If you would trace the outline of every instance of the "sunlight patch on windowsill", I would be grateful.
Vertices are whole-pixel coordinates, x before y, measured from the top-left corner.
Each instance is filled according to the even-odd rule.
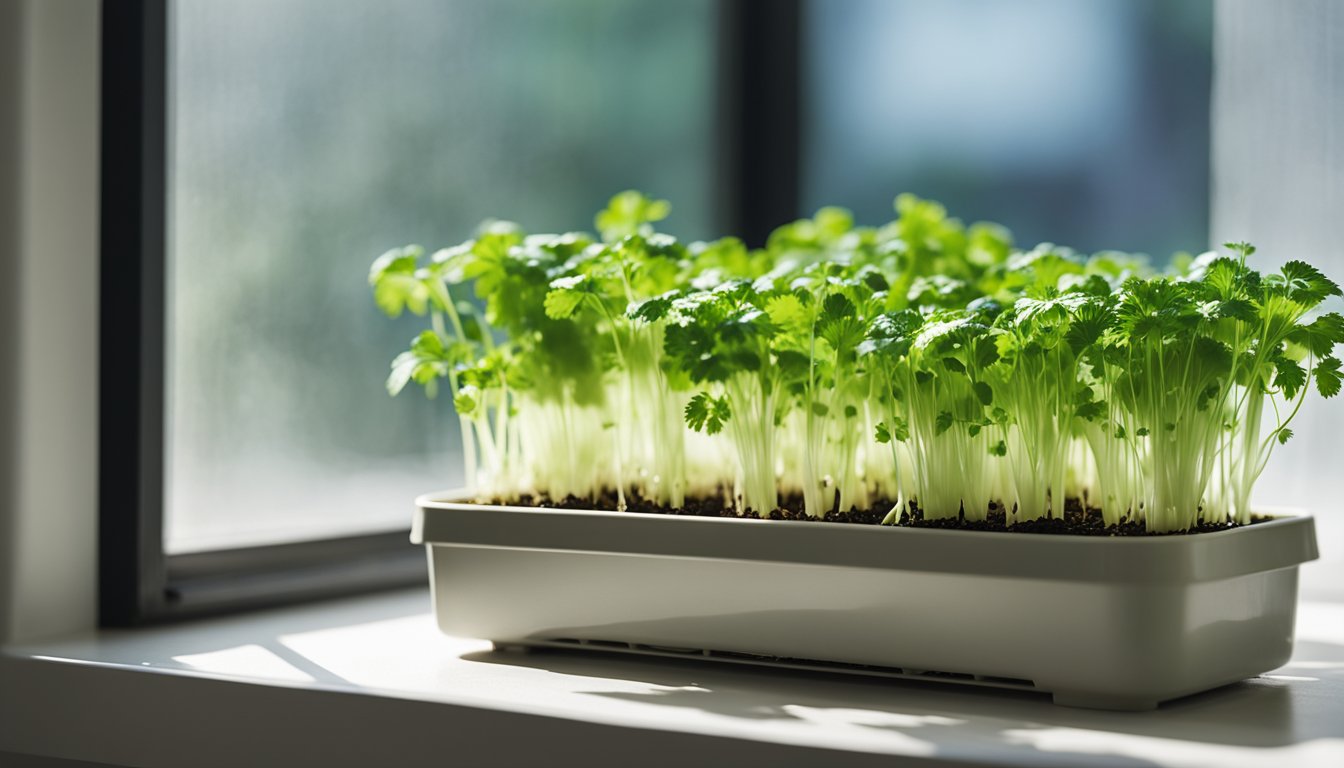
[[[239,676],[248,678],[297,682],[316,682],[315,678],[282,659],[276,654],[257,644],[249,644],[210,652],[177,656],[173,660],[197,670],[218,674]]]

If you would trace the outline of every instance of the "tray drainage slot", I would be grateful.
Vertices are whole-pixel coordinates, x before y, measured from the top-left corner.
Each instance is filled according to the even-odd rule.
[[[933,670],[926,670],[912,673],[920,677],[949,680],[954,681],[975,681],[976,677],[974,675],[963,673],[948,672]]]
[[[616,641],[600,640],[581,640],[580,644],[592,647],[609,648],[625,650],[629,650],[636,647],[629,643]]]
[[[995,685],[1027,689],[1031,689],[1035,688],[1034,682],[1030,680],[1007,677],[976,675],[974,679],[978,682]]]
[[[707,650],[704,655],[716,658],[754,662],[758,663],[762,662],[773,663],[785,663],[782,658],[737,652]]]
[[[683,647],[661,646],[636,644],[631,646],[635,650],[663,654],[694,655],[698,656],[704,654],[703,650]]]
[[[834,661],[781,657],[741,652],[673,646],[662,646],[596,639],[548,638],[541,642],[550,645],[571,646],[593,650],[605,650],[667,657],[674,656],[698,656],[716,660],[812,671],[832,671],[842,673],[947,683],[979,685],[1022,690],[1038,690],[1032,680],[937,670],[893,667]]]
[[[781,665],[792,666],[801,668],[823,670],[834,670],[842,672],[892,676],[905,676],[905,669],[845,662],[789,658],[779,658],[772,661]]]

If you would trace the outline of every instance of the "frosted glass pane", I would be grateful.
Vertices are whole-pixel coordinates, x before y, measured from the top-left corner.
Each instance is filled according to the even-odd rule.
[[[1048,240],[1084,250],[1118,249],[1164,256],[1181,249],[1203,250],[1207,231],[1211,6],[1205,1],[1171,3],[1160,0],[815,0],[807,4],[807,42],[804,204],[809,212],[826,203],[851,207],[862,222],[873,224],[890,220],[892,197],[904,190],[939,200],[965,220],[989,219],[1009,225],[1022,246]]]
[[[608,2],[564,0],[341,0],[193,0],[171,6],[169,303],[166,549],[171,552],[309,539],[407,526],[413,495],[462,481],[449,400],[430,402],[415,391],[390,400],[382,387],[389,360],[419,329],[415,319],[389,321],[374,308],[365,279],[370,260],[387,247],[416,241],[431,248],[460,241],[486,216],[515,216],[533,231],[589,227],[591,214],[616,190],[634,186],[677,203],[667,229],[683,237],[710,237],[713,7],[710,2]]]

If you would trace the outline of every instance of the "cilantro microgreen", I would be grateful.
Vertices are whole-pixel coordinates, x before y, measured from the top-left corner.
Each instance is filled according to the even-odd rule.
[[[1292,438],[1291,423],[1308,396],[1336,397],[1344,382],[1337,346],[1344,343],[1344,315],[1319,310],[1342,290],[1314,266],[1295,260],[1263,275],[1251,263],[1257,249],[1241,241],[1198,256],[1178,254],[1168,274],[1156,275],[1143,257],[1108,251],[1089,256],[1049,243],[1017,250],[1007,229],[990,223],[963,224],[935,202],[904,194],[895,200],[896,219],[877,227],[860,226],[845,209],[829,208],[777,228],[759,249],[734,237],[685,244],[657,228],[671,214],[669,203],[630,190],[614,195],[593,221],[597,233],[530,234],[514,223],[490,219],[469,240],[431,253],[413,244],[377,256],[367,274],[376,307],[390,316],[423,316],[426,327],[392,363],[385,387],[394,396],[415,382],[430,396],[446,385],[459,420],[469,485],[481,496],[595,497],[611,491],[623,505],[629,493],[671,508],[731,490],[738,510],[772,513],[783,493],[800,495],[809,516],[891,502],[890,522],[915,503],[924,517],[983,520],[994,505],[1011,521],[1063,515],[1066,495],[1081,496],[1111,524],[1132,519],[1155,531],[1185,530],[1203,522],[1250,521],[1249,496],[1274,447]]]

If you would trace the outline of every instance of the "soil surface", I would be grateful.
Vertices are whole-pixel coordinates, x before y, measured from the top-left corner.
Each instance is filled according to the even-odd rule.
[[[1054,535],[1119,536],[1153,536],[1207,533],[1243,527],[1235,523],[1202,523],[1194,529],[1165,533],[1153,533],[1146,530],[1142,521],[1126,520],[1117,525],[1106,525],[1099,508],[1084,508],[1079,498],[1066,499],[1064,517],[1022,521],[1008,525],[1006,511],[997,504],[991,504],[985,520],[966,520],[964,512],[955,518],[927,519],[912,501],[902,513],[896,525],[907,527]],[[870,525],[879,525],[886,517],[894,504],[888,500],[880,500],[869,509],[830,510],[820,519],[806,516],[801,494],[781,496],[781,506],[765,516],[766,519]],[[756,511],[737,512],[723,497],[688,499],[683,507],[672,508],[635,496],[627,496],[626,512],[637,514],[654,514],[755,519],[763,519]],[[605,492],[596,499],[571,496],[555,501],[543,496],[525,495],[508,499],[498,499],[493,502],[503,505],[580,510],[619,511],[617,496],[612,492]],[[1271,519],[1263,516],[1254,516],[1251,525]]]

